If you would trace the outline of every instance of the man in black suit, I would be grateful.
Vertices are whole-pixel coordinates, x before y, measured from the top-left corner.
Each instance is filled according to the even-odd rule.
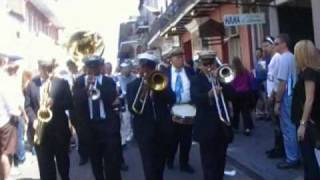
[[[89,56],[84,59],[86,70],[86,74],[77,78],[73,89],[74,105],[77,119],[81,124],[86,145],[87,145],[91,162],[92,169],[96,180],[104,180],[108,179],[113,180],[121,180],[120,165],[121,150],[120,129],[120,122],[114,109],[113,104],[117,96],[116,85],[112,79],[101,74],[104,62],[102,58],[98,56]]]
[[[145,78],[139,78],[128,84],[127,91],[127,95],[129,110],[134,114],[133,125],[134,133],[138,144],[142,159],[145,177],[146,180],[162,180],[165,162],[170,146],[173,133],[173,123],[170,118],[170,108],[174,102],[175,98],[173,93],[168,86],[163,91],[156,91],[150,90],[147,84],[143,85],[137,99],[136,98],[141,82],[147,80],[152,72],[155,70],[158,60],[157,56],[147,53],[143,53],[138,56],[140,67],[140,74]],[[141,113],[139,112],[143,105],[143,100],[146,95],[147,97],[144,108]]]
[[[174,122],[174,132],[172,149],[169,154],[167,165],[169,169],[172,169],[173,167],[175,157],[178,147],[180,152],[180,170],[189,173],[193,173],[194,169],[190,166],[189,161],[189,155],[192,143],[192,117],[184,117],[188,114],[175,114],[175,112],[172,112],[172,119]],[[169,67],[167,71],[169,82],[169,86],[174,93],[175,91],[176,98],[175,105],[178,106],[182,104],[186,104],[191,105],[190,88],[190,80],[194,74],[193,69],[184,66],[184,51],[180,48],[174,48],[170,53],[171,66]]]
[[[52,111],[52,119],[47,123],[43,123],[43,136],[42,136],[40,144],[36,143],[35,147],[39,166],[41,180],[57,180],[56,169],[56,165],[62,180],[69,180],[69,170],[70,162],[68,152],[69,154],[69,146],[71,133],[68,124],[68,118],[65,112],[69,110],[71,113],[73,108],[71,92],[67,81],[56,77],[52,74],[55,66],[53,59],[42,59],[38,61],[40,75],[32,79],[26,90],[25,105],[26,111],[30,118],[31,116],[34,120],[33,128],[37,129],[40,124],[39,119],[37,116],[37,112],[41,106],[48,108]]]
[[[203,171],[204,176],[204,180],[222,180],[224,175],[224,171],[226,154],[228,143],[226,134],[224,130],[225,126],[221,120],[220,121],[218,110],[215,101],[214,97],[214,93],[209,74],[215,71],[217,67],[215,61],[215,54],[212,52],[205,52],[200,54],[200,63],[199,67],[200,71],[195,75],[191,82],[191,97],[192,101],[196,104],[197,111],[194,126],[194,138],[200,145],[200,152]],[[216,87],[216,91],[218,94],[221,93],[221,88]]]

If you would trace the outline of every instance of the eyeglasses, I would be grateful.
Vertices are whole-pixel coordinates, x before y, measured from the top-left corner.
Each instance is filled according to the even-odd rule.
[[[280,44],[279,42],[275,42],[274,45],[277,46]]]

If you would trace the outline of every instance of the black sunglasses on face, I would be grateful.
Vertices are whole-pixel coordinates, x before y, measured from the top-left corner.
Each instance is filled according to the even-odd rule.
[[[203,63],[203,66],[209,66],[213,64],[214,63]]]

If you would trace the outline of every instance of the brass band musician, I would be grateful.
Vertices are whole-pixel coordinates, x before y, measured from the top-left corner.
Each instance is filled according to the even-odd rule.
[[[72,101],[72,95],[67,81],[53,76],[53,72],[55,67],[55,63],[54,59],[40,59],[38,63],[40,75],[32,79],[26,90],[25,107],[30,117],[33,117],[34,121],[35,135],[34,139],[41,180],[57,180],[56,170],[56,166],[62,180],[69,180],[69,172],[70,162],[68,152],[69,154],[69,148],[71,132],[70,131],[68,122],[68,118],[65,112],[69,110],[71,113],[73,108]]]

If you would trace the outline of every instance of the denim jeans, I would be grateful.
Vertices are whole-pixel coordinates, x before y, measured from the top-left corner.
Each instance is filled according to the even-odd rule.
[[[295,125],[292,121],[291,118],[291,114],[292,96],[289,96],[285,93],[281,101],[279,119],[280,117],[280,126],[283,138],[285,151],[286,155],[286,160],[287,162],[291,162],[299,160],[299,151],[297,139],[297,130]]]
[[[16,150],[15,157],[18,159],[16,160],[23,161],[25,158],[25,152],[24,135],[24,119],[20,117],[17,123],[17,139]]]

